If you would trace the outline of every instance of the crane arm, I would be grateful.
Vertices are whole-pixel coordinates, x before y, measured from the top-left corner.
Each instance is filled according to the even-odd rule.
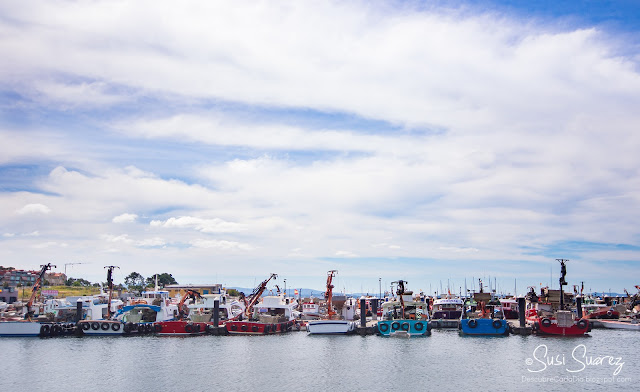
[[[327,302],[327,314],[328,318],[332,318],[336,313],[333,309],[332,300],[332,291],[334,287],[332,284],[332,280],[337,270],[330,270],[328,272],[326,285],[327,289],[325,293],[325,298]]]
[[[32,312],[31,308],[36,297],[38,291],[41,287],[46,271],[50,270],[53,267],[57,267],[52,265],[50,263],[41,266],[41,270],[34,284],[30,298],[26,306],[27,307],[27,311],[25,315],[25,319],[31,320]]]
[[[181,321],[184,317],[185,312],[183,308],[186,301],[189,297],[195,301],[196,298],[202,298],[202,297],[198,291],[188,289],[185,293],[178,304],[179,318]]]
[[[269,281],[272,279],[277,278],[277,274],[272,273],[269,278],[265,280],[259,285],[255,288],[249,298],[248,305],[246,306],[244,314],[248,319],[251,315],[253,310],[254,305],[258,302],[262,294],[265,290]]]

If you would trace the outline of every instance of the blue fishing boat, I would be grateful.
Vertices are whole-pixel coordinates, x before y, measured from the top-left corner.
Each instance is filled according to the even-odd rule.
[[[397,294],[397,299],[391,300],[386,302],[382,305],[383,313],[383,320],[378,321],[377,327],[378,332],[381,336],[400,337],[423,336],[430,335],[431,326],[429,323],[429,317],[428,306],[425,302],[413,300],[413,292],[409,291],[405,291],[404,285],[406,281],[401,280],[393,283],[398,285]]]
[[[474,301],[476,304],[473,309],[463,313],[460,322],[460,329],[462,334],[469,335],[508,336],[510,332],[510,327],[503,315],[499,318],[495,317],[496,313],[493,308],[500,306],[500,302],[496,300],[491,300],[491,293],[483,293],[481,285],[481,293],[474,293]]]

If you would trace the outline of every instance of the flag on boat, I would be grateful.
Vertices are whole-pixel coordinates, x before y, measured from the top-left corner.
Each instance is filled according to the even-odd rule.
[[[294,289],[294,295],[298,295],[299,293],[297,289]]]

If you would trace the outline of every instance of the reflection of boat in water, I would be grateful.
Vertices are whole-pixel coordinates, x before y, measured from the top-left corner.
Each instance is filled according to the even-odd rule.
[[[382,304],[383,312],[383,320],[378,321],[377,328],[380,335],[385,336],[410,337],[413,336],[425,336],[430,334],[431,327],[429,320],[428,306],[425,302],[413,300],[413,292],[404,290],[406,281],[400,280],[397,282],[397,299],[388,301]]]
[[[508,336],[510,329],[507,321],[502,317],[496,319],[494,309],[502,304],[496,299],[491,300],[491,293],[483,293],[482,282],[480,282],[480,293],[474,293],[473,297],[476,304],[477,311],[471,312],[464,312],[460,322],[460,329],[463,334],[468,335],[485,335],[496,336],[503,335]]]
[[[339,315],[341,314],[346,301],[346,296],[340,295],[333,296],[333,289],[332,280],[337,270],[329,270],[327,278],[327,289],[325,293],[325,298],[327,302],[327,313],[322,319],[309,321],[307,324],[307,331],[311,334],[346,334],[355,331],[355,323],[352,321],[344,319],[344,317],[340,320]]]
[[[266,288],[268,282],[272,279],[278,276],[272,273],[271,276],[256,287],[247,300],[247,304],[244,313],[226,322],[225,326],[228,333],[234,335],[242,334],[249,335],[277,334],[291,331],[294,326],[297,326],[295,319],[295,315],[298,304],[295,299],[286,297],[284,292],[276,295],[261,297]]]
[[[576,319],[572,311],[568,310],[565,304],[563,286],[567,284],[565,280],[566,270],[565,259],[557,259],[561,264],[560,290],[545,290],[541,293],[542,299],[537,296],[533,287],[527,295],[527,309],[525,315],[528,324],[532,325],[534,332],[538,334],[568,336],[578,336],[586,334],[590,329],[590,324],[587,318]]]

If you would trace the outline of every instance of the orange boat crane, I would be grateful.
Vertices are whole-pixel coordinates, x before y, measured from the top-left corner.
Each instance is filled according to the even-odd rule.
[[[334,287],[332,284],[332,280],[338,270],[329,270],[327,278],[327,283],[326,285],[327,289],[325,293],[325,298],[327,302],[327,318],[332,319],[337,313],[333,310],[332,299],[332,291]]]
[[[198,292],[194,290],[188,289],[183,296],[180,301],[178,305],[179,316],[178,317],[179,320],[183,320],[185,315],[185,313],[183,309],[184,304],[188,298],[190,298],[195,302],[196,298],[202,298],[201,294]]]
[[[53,266],[49,263],[41,266],[41,270],[34,284],[30,298],[26,305],[27,311],[25,314],[25,319],[31,321],[31,317],[33,314],[31,308],[36,297],[38,291],[41,287],[44,277],[45,273],[53,267],[57,267],[54,264]]]

